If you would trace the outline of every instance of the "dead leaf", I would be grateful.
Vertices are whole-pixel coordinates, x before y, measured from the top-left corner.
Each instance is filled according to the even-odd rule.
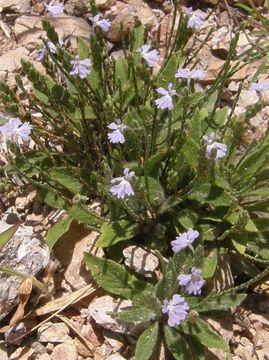
[[[16,311],[10,321],[10,327],[11,327],[15,325],[24,317],[25,307],[28,301],[32,291],[33,285],[32,279],[28,278],[27,277],[21,284],[18,291],[18,295],[20,303],[19,304]]]

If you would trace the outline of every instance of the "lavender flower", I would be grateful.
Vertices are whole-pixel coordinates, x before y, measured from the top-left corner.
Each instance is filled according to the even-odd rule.
[[[207,159],[211,159],[212,151],[216,151],[215,160],[218,160],[222,158],[226,155],[228,149],[226,144],[214,141],[215,139],[219,139],[221,137],[213,132],[211,132],[209,136],[204,135],[202,139],[205,141],[206,145],[206,157]]]
[[[169,302],[166,298],[163,302],[162,308],[162,312],[168,314],[168,325],[172,327],[179,325],[182,321],[186,319],[188,313],[189,307],[190,306],[186,303],[184,298],[177,294],[175,294]]]
[[[47,53],[47,49],[46,48],[42,48],[36,51],[36,55],[35,59],[36,61],[41,62],[43,61]],[[51,52],[51,53],[55,54],[57,50],[55,45],[51,42],[48,42],[47,45],[49,48]]]
[[[50,12],[54,17],[58,16],[63,13],[64,9],[64,4],[62,3],[55,4],[55,0],[52,0],[48,3],[50,4],[45,4],[45,6],[46,10]]]
[[[175,76],[177,78],[187,79],[189,82],[191,79],[195,79],[199,80],[203,79],[206,75],[206,71],[202,69],[196,69],[191,70],[186,68],[179,68],[176,73]]]
[[[141,56],[147,63],[149,67],[154,67],[156,63],[159,59],[159,53],[158,51],[154,49],[150,51],[151,46],[149,45],[144,45],[137,49],[137,51],[141,54]]]
[[[132,187],[130,181],[135,174],[135,172],[133,171],[129,172],[129,168],[125,168],[124,171],[124,176],[122,177],[115,178],[111,180],[111,184],[114,185],[110,188],[110,192],[119,199],[123,199],[126,196],[133,196],[134,192]]]
[[[114,130],[112,132],[108,133],[108,138],[111,144],[112,143],[119,143],[123,144],[125,141],[124,134],[124,130],[126,127],[126,126],[122,124],[120,120],[117,120],[115,124],[115,122],[113,122],[107,126],[110,130]]]
[[[90,71],[89,67],[92,65],[91,60],[87,58],[83,60],[79,60],[79,58],[77,55],[74,60],[70,61],[73,66],[72,70],[70,71],[70,75],[74,75],[78,76],[82,79],[86,78]]]
[[[250,89],[252,91],[268,91],[269,89],[269,82],[262,82],[258,83],[255,83],[251,84]]]
[[[204,24],[205,14],[199,10],[195,11],[193,11],[192,7],[190,7],[185,10],[185,14],[189,16],[189,18],[187,24],[187,28],[192,28],[197,30],[202,28],[203,24]]]
[[[111,26],[111,22],[107,19],[100,19],[101,14],[98,14],[92,17],[89,17],[89,20],[92,21],[93,25],[93,27],[99,26],[104,32],[108,32]]]
[[[1,126],[0,127],[0,135],[1,133],[3,139],[6,140],[10,140],[19,145],[24,142],[29,141],[32,128],[32,125],[31,125],[27,122],[22,123],[20,119],[18,118],[10,118],[8,122],[7,122]]]
[[[155,99],[155,103],[159,109],[167,109],[172,110],[174,106],[173,103],[172,96],[177,95],[176,90],[172,89],[172,83],[169,83],[168,86],[168,90],[163,89],[165,88],[160,87],[155,90],[160,94],[163,95],[162,97],[156,100]]]
[[[205,283],[205,281],[201,276],[202,270],[198,268],[194,267],[192,267],[191,272],[192,273],[188,275],[182,274],[178,276],[179,284],[180,286],[184,286],[189,295],[193,294],[195,295],[199,295],[201,294],[201,290]]]
[[[198,237],[199,237],[199,232],[190,228],[188,231],[181,234],[174,240],[171,243],[173,252],[177,253],[178,252],[188,247],[192,248],[192,244],[194,240]]]

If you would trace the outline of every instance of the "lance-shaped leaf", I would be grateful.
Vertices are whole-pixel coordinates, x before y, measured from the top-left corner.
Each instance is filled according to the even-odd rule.
[[[119,242],[129,240],[133,238],[137,233],[139,228],[138,224],[133,223],[127,220],[121,220],[119,221],[114,221],[108,224],[104,224],[101,228],[101,234],[98,240],[96,245],[102,247],[106,247],[111,246]]]
[[[50,249],[54,246],[61,236],[65,234],[68,231],[73,220],[71,217],[67,216],[67,217],[54,224],[48,231],[47,235],[46,236],[46,242]]]
[[[147,360],[151,359],[152,356],[157,345],[159,332],[159,326],[158,322],[154,322],[149,328],[145,330],[141,336],[139,338],[137,342],[135,354],[135,360]]]
[[[165,340],[166,343],[169,350],[173,356],[176,360],[181,360],[192,359],[192,353],[187,341],[186,340],[180,333],[170,327],[166,325],[164,328]]]
[[[143,280],[139,279],[135,276],[131,274],[122,266],[116,262],[111,260],[98,258],[91,254],[84,254],[84,260],[87,266],[90,270],[93,277],[97,284],[105,290],[115,295],[121,296],[127,299],[137,300],[144,292],[153,293],[154,289],[153,285]]]
[[[15,224],[0,234],[0,249],[9,241],[17,230],[20,224],[21,223],[16,223],[18,224]]]
[[[220,349],[228,352],[228,348],[222,336],[221,336],[214,331],[210,326],[210,325],[201,319],[198,319],[194,322],[186,322],[181,325],[181,328],[185,334],[190,335],[191,335],[203,345],[207,347],[208,348],[215,348]]]

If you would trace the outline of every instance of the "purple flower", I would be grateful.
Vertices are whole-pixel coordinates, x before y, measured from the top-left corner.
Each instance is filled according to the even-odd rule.
[[[35,61],[42,62],[44,60],[46,53],[47,55],[47,50],[44,48],[42,48],[40,49],[35,52],[36,56],[35,57]]]
[[[130,173],[128,168],[124,168],[124,176],[122,177],[118,177],[111,180],[111,184],[114,185],[110,188],[110,192],[119,199],[123,199],[126,196],[133,196],[134,192],[132,187],[130,181],[135,174],[134,170],[133,172],[132,170]]]
[[[196,29],[201,29],[204,23],[205,15],[204,13],[199,10],[195,11],[193,11],[192,7],[185,9],[185,14],[189,16],[189,18],[187,24],[187,28],[192,28],[198,30]]]
[[[72,70],[70,71],[70,75],[74,75],[78,76],[82,79],[86,78],[90,71],[89,67],[92,65],[91,60],[87,58],[83,60],[79,60],[79,58],[77,55],[74,60],[70,61],[73,66]]]
[[[37,56],[35,58],[36,61],[41,62],[43,61],[47,53],[47,49],[46,48],[42,48],[36,51],[36,53]],[[56,49],[55,45],[51,42],[48,42],[47,44],[51,52],[51,53],[55,54],[57,50]]]
[[[196,79],[200,80],[204,78],[206,75],[206,71],[202,69],[196,69],[191,70],[186,68],[179,68],[176,73],[175,76],[177,78],[187,79],[189,81],[192,79]]]
[[[62,3],[55,4],[55,0],[52,0],[48,3],[50,4],[45,4],[45,7],[47,11],[48,11],[55,17],[63,13],[64,9],[64,4]]]
[[[171,243],[173,252],[177,253],[178,252],[188,247],[192,248],[192,244],[194,240],[198,237],[199,237],[199,232],[190,228],[188,231],[181,234],[174,240]]]
[[[188,314],[189,306],[183,297],[177,294],[175,294],[169,302],[166,298],[163,302],[162,308],[162,312],[168,314],[168,325],[172,327],[173,327],[180,324],[183,320],[185,320]]]
[[[182,274],[178,276],[179,284],[180,286],[184,286],[189,295],[193,294],[195,295],[199,295],[201,294],[201,290],[205,283],[205,281],[201,276],[202,270],[198,268],[194,267],[192,267],[191,272],[191,274],[187,275]]]
[[[111,26],[111,22],[107,19],[100,19],[101,14],[98,14],[93,17],[89,17],[89,20],[92,21],[93,25],[93,27],[99,26],[104,32],[108,32]]]
[[[4,140],[10,140],[19,145],[24,142],[29,141],[32,128],[32,125],[31,125],[27,122],[22,123],[20,119],[18,118],[10,118],[8,122],[7,122],[1,126],[0,127],[0,133],[2,136]]]
[[[252,91],[268,91],[269,89],[269,82],[262,82],[258,83],[255,83],[251,84],[250,89]]]
[[[126,126],[122,124],[120,120],[117,120],[115,124],[115,122],[113,122],[107,126],[110,130],[114,130],[112,132],[108,133],[108,138],[111,144],[112,143],[119,143],[123,144],[125,141],[124,135],[123,133]]]
[[[168,86],[168,90],[163,89],[165,88],[160,87],[155,90],[160,94],[163,95],[162,97],[156,100],[155,99],[155,103],[159,109],[167,109],[172,110],[174,106],[173,103],[172,96],[177,95],[176,90],[172,89],[172,83],[169,83]]]
[[[210,160],[211,159],[212,151],[216,151],[215,160],[218,160],[222,158],[226,155],[228,149],[226,144],[214,141],[215,139],[219,139],[221,137],[213,132],[211,132],[209,136],[204,135],[202,139],[205,141],[206,145],[206,158]]]
[[[159,59],[159,53],[158,51],[154,49],[150,51],[151,46],[149,45],[144,45],[137,49],[137,50],[141,55],[141,56],[147,63],[149,67],[154,67],[156,63]]]

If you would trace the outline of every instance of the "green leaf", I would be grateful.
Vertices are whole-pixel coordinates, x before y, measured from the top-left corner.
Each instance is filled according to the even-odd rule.
[[[115,67],[115,73],[116,79],[119,79],[124,86],[129,79],[129,75],[128,64],[125,58],[119,58],[116,60]]]
[[[231,239],[232,243],[235,248],[240,254],[244,254],[245,253],[248,241],[248,237],[246,233],[244,232],[241,234],[233,234]]]
[[[192,169],[196,169],[198,165],[199,158],[200,148],[199,144],[194,140],[188,136],[186,136],[184,140],[183,146],[181,147],[180,152],[180,156],[182,156],[185,161]]]
[[[160,183],[157,179],[151,177],[147,177],[141,176],[140,180],[143,185],[148,193],[149,202],[151,206],[155,208],[159,208],[163,203],[165,199],[164,191]]]
[[[193,189],[188,198],[191,200],[194,200],[200,202],[204,202],[209,203],[216,206],[230,206],[233,200],[233,199],[230,194],[229,194],[221,188],[213,185],[209,183],[205,183],[201,184],[197,184],[197,186],[193,188]]]
[[[146,174],[151,177],[156,178],[159,176],[160,171],[162,162],[165,158],[167,155],[167,151],[161,151],[149,158],[146,164],[145,169]]]
[[[180,333],[170,327],[166,325],[164,328],[165,340],[168,348],[171,353],[175,359],[176,360],[183,360],[192,359],[192,353],[187,341],[186,340]]]
[[[111,260],[98,258],[91,254],[84,254],[84,260],[87,266],[90,270],[93,277],[97,284],[105,290],[115,295],[121,296],[127,299],[133,299],[131,300],[139,299],[140,295],[146,292],[153,293],[154,289],[153,285],[145,281],[139,279],[135,276],[130,274],[124,267],[117,263]]]
[[[49,174],[51,178],[52,179],[60,184],[71,192],[75,195],[79,193],[82,193],[83,187],[83,186],[79,180],[74,177],[71,173],[71,168],[70,170],[64,167],[59,167],[57,168],[53,168],[49,173]]]
[[[181,230],[179,224],[185,228],[186,229],[193,228],[195,225],[198,219],[198,214],[193,211],[189,209],[183,209],[175,219],[175,225],[179,233]]]
[[[70,207],[66,208],[67,213],[74,219],[82,223],[87,224],[93,227],[97,227],[101,225],[102,221],[98,216],[97,214],[96,214],[85,206],[86,205],[80,204],[74,204]]]
[[[66,202],[56,191],[49,188],[45,186],[43,186],[40,191],[40,195],[43,201],[47,204],[53,208],[61,208],[61,209],[65,207],[67,203]]]
[[[149,360],[153,354],[158,342],[159,330],[159,326],[158,322],[154,322],[149,328],[145,330],[139,338],[137,342],[135,354],[135,360]]]
[[[63,234],[64,234],[68,231],[73,220],[71,217],[66,217],[53,225],[48,231],[46,237],[46,242],[50,250],[51,249],[52,249],[55,244]]]
[[[168,83],[173,83],[175,80],[175,75],[177,68],[180,54],[179,53],[175,53],[169,60],[165,66],[160,72],[157,84],[159,86],[167,86]]]
[[[220,127],[224,124],[227,119],[228,113],[228,107],[224,107],[222,108],[217,110],[215,114],[214,121],[217,126],[218,124],[218,127]]]
[[[268,159],[268,152],[269,148],[268,139],[265,134],[265,138],[262,139],[260,144],[254,147],[252,151],[247,155],[237,168],[233,175],[233,179],[237,179],[238,180],[236,184],[238,186],[245,185],[243,184],[248,184],[249,180],[253,177],[253,174],[255,174],[267,163]]]
[[[218,253],[217,249],[213,249],[208,255],[205,260],[203,265],[202,272],[202,277],[205,279],[210,279],[214,275],[217,265],[218,257]]]
[[[178,287],[178,282],[177,278],[180,273],[184,273],[186,268],[190,265],[189,263],[191,259],[187,254],[187,253],[182,251],[176,254],[171,258],[169,260],[166,267],[165,273],[163,277],[156,286],[156,295],[162,302],[166,298],[171,298],[173,294],[177,291]]]
[[[9,241],[17,230],[20,224],[21,223],[17,223],[10,227],[6,230],[0,234],[0,249]]]
[[[220,349],[225,351],[229,351],[228,350],[227,346],[222,336],[218,335],[211,327],[210,325],[201,319],[197,319],[194,323],[189,322],[181,325],[183,332],[189,335],[191,335],[195,338],[203,345],[210,349],[211,348],[215,348]]]
[[[80,38],[78,38],[77,41],[77,51],[80,59],[83,59],[88,58],[91,50],[90,49],[90,44],[82,39]]]
[[[117,318],[123,321],[130,322],[135,322],[150,321],[155,319],[157,315],[154,311],[152,311],[147,307],[136,307],[134,306],[129,308],[123,309],[117,314]]]
[[[248,295],[246,294],[224,294],[219,296],[217,295],[202,301],[201,305],[196,305],[195,309],[200,312],[218,311],[223,310],[227,310],[231,308],[232,306],[236,306],[242,303],[246,297]]]
[[[42,20],[42,26],[45,31],[46,31],[47,37],[48,39],[54,43],[58,43],[59,41],[58,35],[51,24],[50,23],[50,22],[46,20]]]
[[[137,21],[131,35],[132,35],[132,51],[135,51],[145,43],[144,35],[145,31],[144,26],[140,21]]]
[[[96,244],[96,246],[103,247],[108,247],[113,245],[119,242],[129,240],[133,238],[138,232],[139,228],[139,225],[130,221],[126,220],[121,220],[119,221],[112,221],[111,223],[105,224],[101,227],[101,234]]]

